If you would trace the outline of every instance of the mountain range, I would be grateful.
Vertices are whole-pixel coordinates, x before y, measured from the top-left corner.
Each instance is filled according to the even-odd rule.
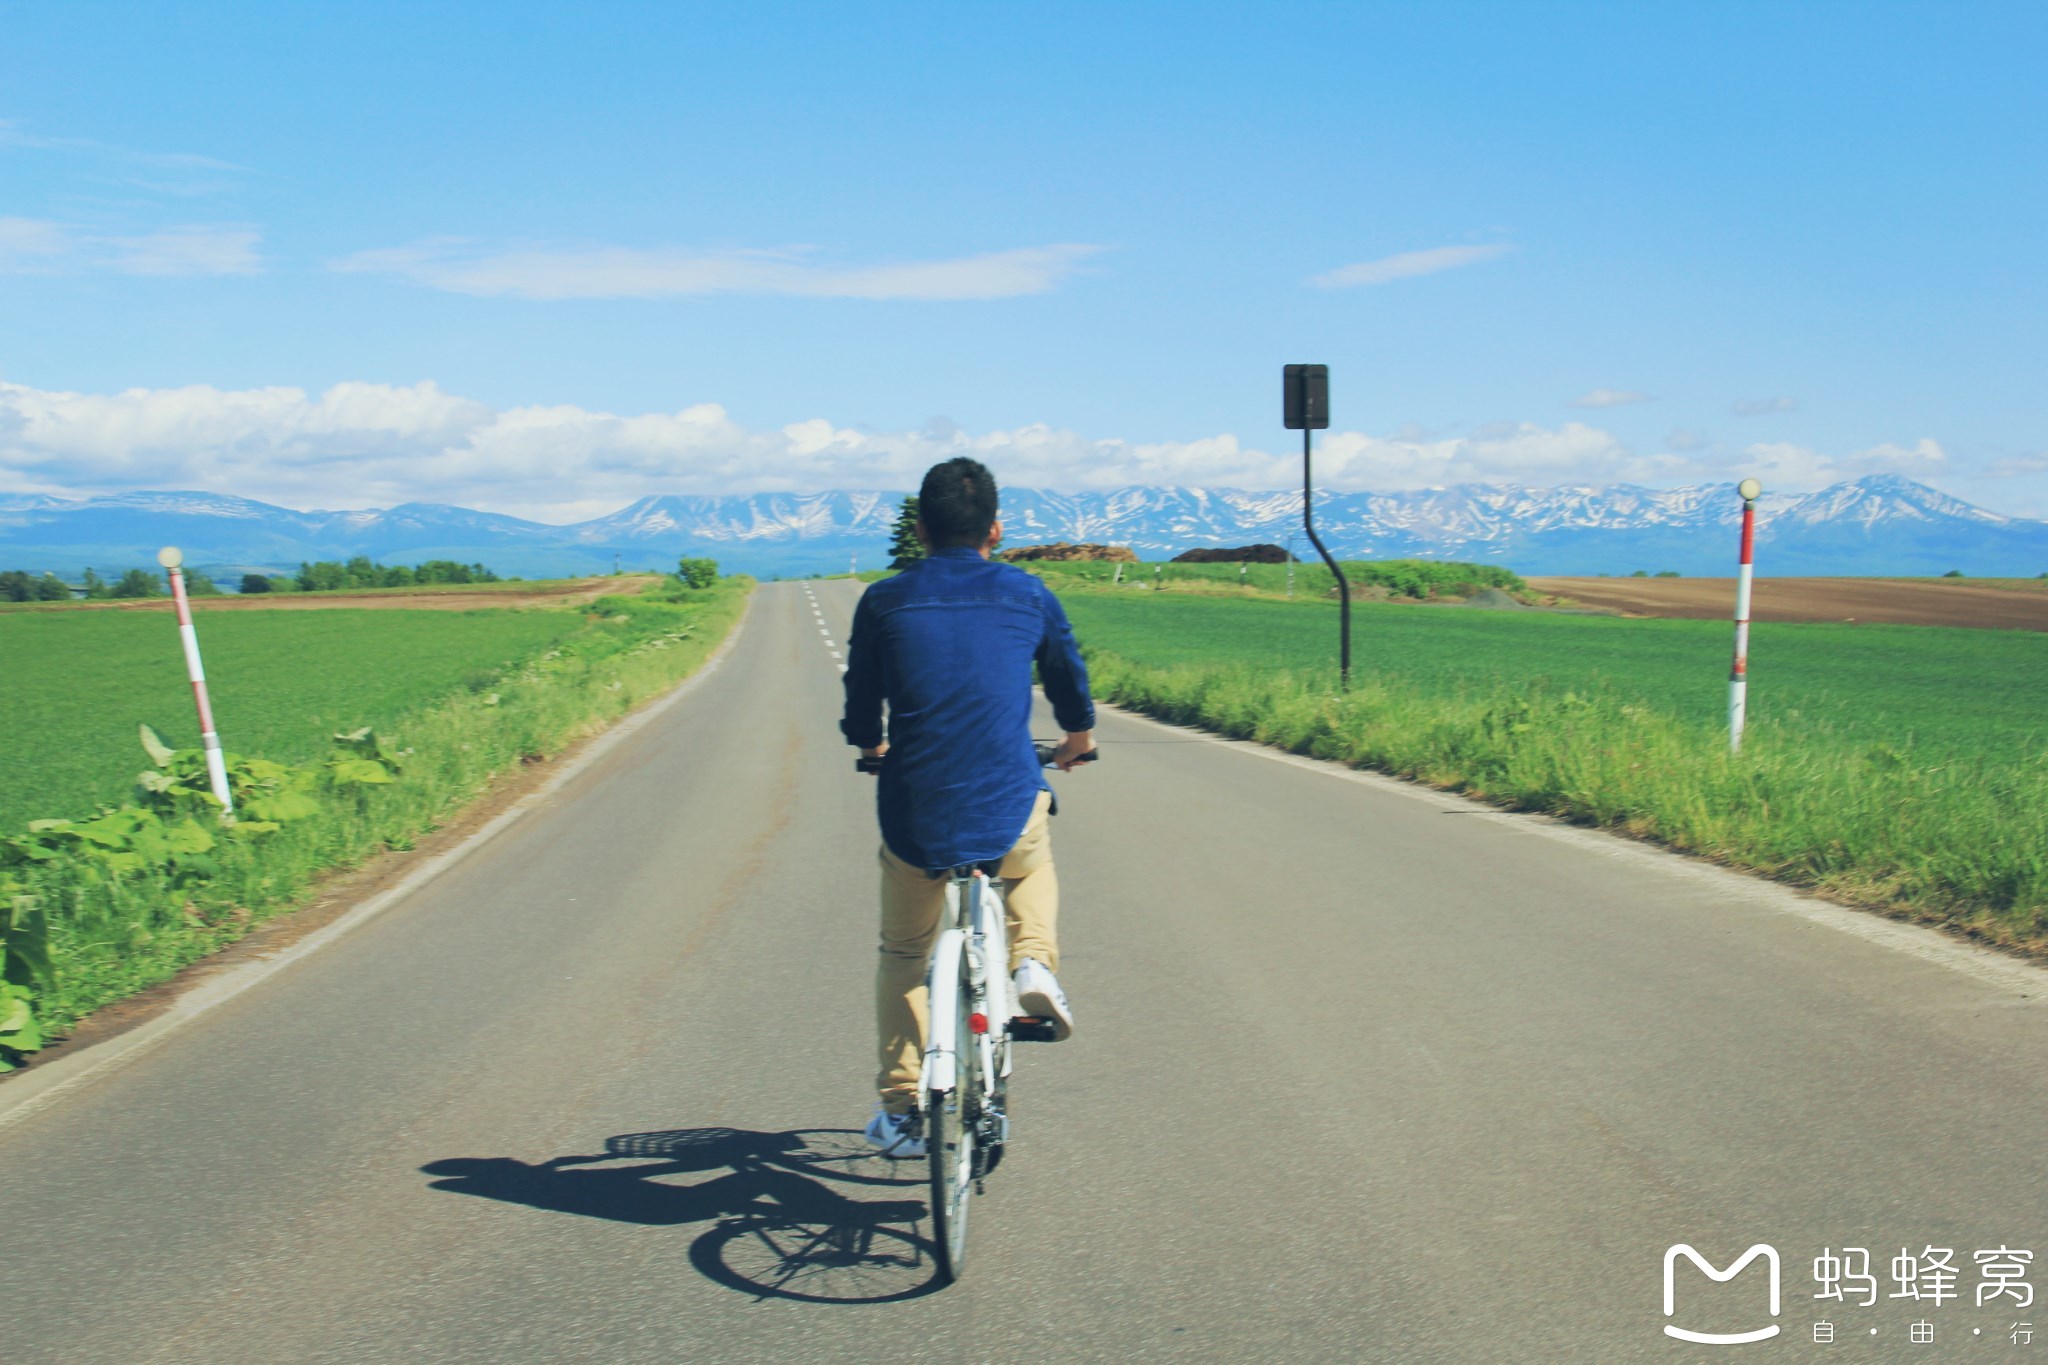
[[[139,492],[72,500],[42,495],[0,496],[0,566],[75,575],[89,565],[104,574],[151,563],[159,546],[177,544],[191,563],[218,575],[289,569],[302,561],[367,556],[388,564],[452,558],[527,577],[673,567],[678,555],[708,555],[730,569],[767,576],[881,567],[901,492],[647,496],[608,516],[570,525],[551,525],[443,504],[413,503],[380,510],[299,511],[229,495],[194,492]],[[1457,559],[1502,564],[1527,574],[1585,574],[1672,570],[1691,576],[1731,574],[1741,503],[1731,484],[1676,488],[1468,485],[1419,491],[1317,494],[1317,530],[1340,557]],[[1806,495],[1768,494],[1759,502],[1757,572],[1768,575],[1930,575],[1957,569],[1970,576],[2032,576],[2048,570],[2048,522],[2004,517],[1901,477],[1877,474]],[[1074,494],[1011,487],[1002,496],[1008,544],[1089,541],[1129,546],[1149,560],[1192,548],[1290,542],[1304,559],[1313,555],[1299,530],[1301,494],[1169,486]]]

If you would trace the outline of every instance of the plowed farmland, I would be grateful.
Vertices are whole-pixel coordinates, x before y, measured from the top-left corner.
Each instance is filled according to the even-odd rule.
[[[2048,631],[2048,584],[2040,580],[1908,580],[1840,578],[1759,578],[1754,582],[1753,619],[1762,622],[1887,624]],[[1731,578],[1550,578],[1529,578],[1532,589],[1573,599],[1585,606],[1615,611],[1627,616],[1690,619],[1722,619],[1732,616],[1736,582]]]

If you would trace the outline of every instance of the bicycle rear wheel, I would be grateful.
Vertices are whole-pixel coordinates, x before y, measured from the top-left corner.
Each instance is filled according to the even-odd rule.
[[[952,1088],[927,1094],[926,1139],[930,1173],[930,1193],[940,1276],[946,1283],[957,1280],[965,1268],[970,1201],[974,1184],[976,1110],[982,1090],[980,1049],[968,1023],[973,1003],[965,953],[959,958],[959,978],[954,1000],[953,1040],[957,1049]]]

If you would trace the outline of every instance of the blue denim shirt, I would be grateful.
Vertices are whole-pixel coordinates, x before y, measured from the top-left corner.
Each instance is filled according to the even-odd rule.
[[[984,560],[975,549],[940,548],[893,577],[870,585],[858,602],[850,635],[842,731],[850,744],[871,749],[884,740],[883,707],[887,703],[889,750],[878,780],[878,812],[884,842],[907,863],[929,870],[1000,858],[1022,834],[1045,778],[1034,751],[1030,727],[1033,662],[1061,728],[1069,732],[1091,730],[1095,721],[1083,663],[1062,606],[1039,579],[1011,565]]]

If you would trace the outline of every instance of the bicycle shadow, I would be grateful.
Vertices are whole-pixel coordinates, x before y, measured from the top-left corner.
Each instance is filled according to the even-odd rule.
[[[892,1191],[923,1187],[923,1164],[878,1158],[857,1131],[799,1130],[769,1133],[719,1127],[617,1135],[606,1140],[603,1153],[563,1156],[532,1164],[506,1157],[441,1159],[422,1166],[432,1188],[583,1217],[653,1226],[712,1224],[690,1247],[691,1263],[711,1281],[754,1296],[817,1303],[854,1304],[894,1302],[929,1294],[939,1288],[933,1246],[916,1230],[929,1211],[920,1199],[857,1199],[832,1187],[838,1183]],[[715,1173],[712,1178],[677,1184],[673,1177]]]

